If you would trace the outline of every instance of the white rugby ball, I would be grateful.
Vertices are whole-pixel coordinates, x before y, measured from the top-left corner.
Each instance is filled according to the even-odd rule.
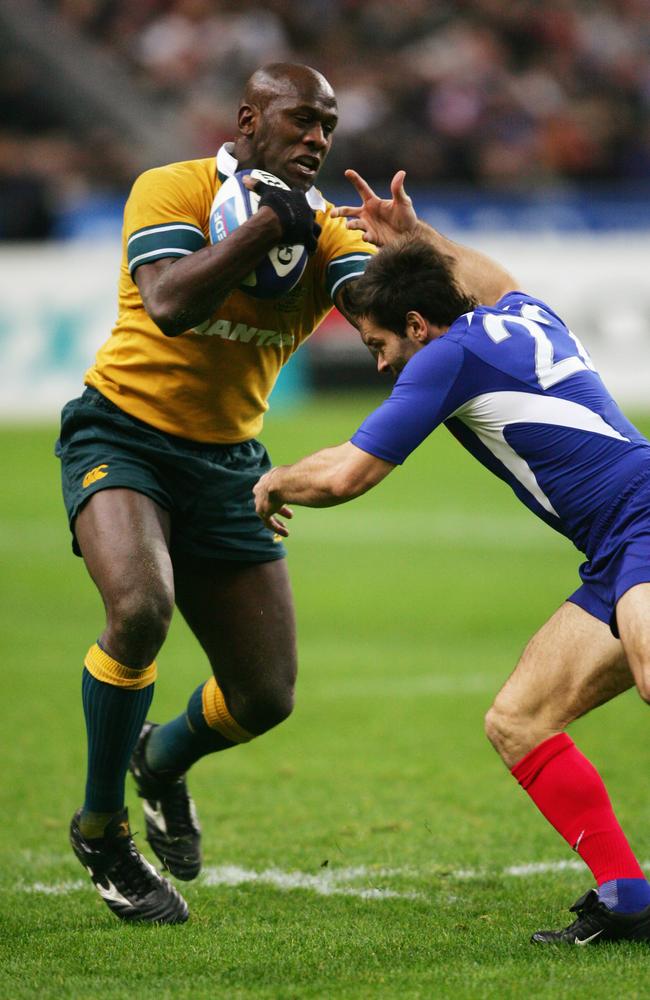
[[[270,185],[289,190],[288,186],[280,178],[263,170],[239,170],[224,181],[217,192],[211,208],[210,219],[210,239],[213,244],[220,242],[258,211],[260,196],[243,185],[243,177],[249,176]],[[245,278],[240,286],[241,290],[254,297],[264,299],[279,297],[293,288],[303,274],[308,258],[304,245],[277,245],[262,259],[253,272]]]

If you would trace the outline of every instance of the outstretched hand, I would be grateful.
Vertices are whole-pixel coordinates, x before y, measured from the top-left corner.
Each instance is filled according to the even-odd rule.
[[[399,170],[393,178],[390,187],[391,199],[381,199],[355,170],[347,169],[344,174],[357,190],[362,202],[359,207],[345,206],[335,207],[331,213],[333,217],[343,217],[347,219],[347,229],[362,231],[364,240],[380,247],[392,242],[401,235],[415,230],[418,222],[411,199],[404,190],[405,171]]]

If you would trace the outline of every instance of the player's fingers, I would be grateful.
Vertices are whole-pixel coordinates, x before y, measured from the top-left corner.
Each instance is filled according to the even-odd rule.
[[[362,206],[334,206],[331,212],[331,217],[347,217],[356,216],[360,214],[362,210]]]
[[[404,204],[410,204],[412,199],[405,193],[404,184],[406,173],[404,170],[399,170],[394,176],[391,182],[390,190],[394,201],[400,202]]]
[[[358,231],[362,239],[366,242],[376,245],[376,240],[374,234],[363,226],[363,224],[355,224],[353,219],[352,221],[348,220],[346,224],[347,228]]]
[[[350,230],[358,230],[364,233],[368,231],[367,224],[361,220],[356,218],[348,218],[346,221],[346,228]]]
[[[367,228],[361,223],[355,225],[355,220],[348,220],[345,226],[349,229],[354,229],[358,231],[363,241],[373,246],[379,246],[379,245],[376,233],[372,230]]]
[[[289,531],[285,524],[275,516],[272,516],[269,520],[268,525],[272,530],[282,537],[289,537]]]
[[[284,504],[280,509],[279,512],[281,515],[289,519],[293,518],[294,514],[293,510]]]
[[[365,202],[376,197],[375,193],[366,181],[355,171],[349,168],[345,173],[346,178],[353,184],[363,201]]]

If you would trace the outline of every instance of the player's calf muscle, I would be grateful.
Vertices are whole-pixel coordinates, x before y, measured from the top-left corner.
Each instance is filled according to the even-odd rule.
[[[240,687],[235,684],[225,685],[220,682],[228,708],[240,725],[256,735],[260,735],[285,721],[293,711],[295,698],[295,669],[290,669],[284,677],[273,682],[253,687]]]

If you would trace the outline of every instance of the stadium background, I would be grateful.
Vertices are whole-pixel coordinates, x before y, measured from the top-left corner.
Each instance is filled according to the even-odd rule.
[[[419,213],[451,236],[491,251],[520,277],[522,287],[550,301],[587,345],[611,389],[646,431],[650,364],[650,9],[647,0],[467,0],[433,3],[422,0],[274,0],[265,4],[203,0],[0,0],[0,442],[4,479],[1,522],[5,756],[4,815],[17,817],[0,835],[7,996],[112,996],[393,997],[611,995],[611,964],[615,962],[618,996],[648,996],[643,962],[633,948],[562,960],[530,954],[525,934],[572,902],[586,885],[581,870],[504,777],[481,734],[481,716],[527,637],[573,587],[578,558],[438,435],[376,494],[337,512],[302,512],[296,521],[291,554],[300,625],[302,670],[299,709],[289,725],[218,765],[219,802],[213,796],[214,772],[197,769],[195,788],[205,823],[211,876],[188,895],[196,915],[189,940],[119,933],[78,882],[79,874],[65,847],[65,825],[81,781],[78,660],[99,626],[101,611],[78,562],[69,556],[52,447],[59,407],[80,389],[81,375],[114,321],[121,209],[134,175],[152,164],[210,154],[229,137],[242,82],[258,64],[281,59],[309,62],[325,73],[338,93],[341,121],[320,185],[332,201],[350,201],[341,173],[351,165],[384,191],[394,170],[403,166]],[[347,326],[334,315],[291,363],[276,389],[264,439],[278,462],[346,437],[379,397],[373,365]],[[581,744],[602,767],[643,857],[650,857],[646,715],[632,694],[577,726]],[[201,676],[200,658],[182,623],[174,623],[156,699],[162,716],[178,709],[178,698]],[[624,731],[632,745],[610,739]]]

